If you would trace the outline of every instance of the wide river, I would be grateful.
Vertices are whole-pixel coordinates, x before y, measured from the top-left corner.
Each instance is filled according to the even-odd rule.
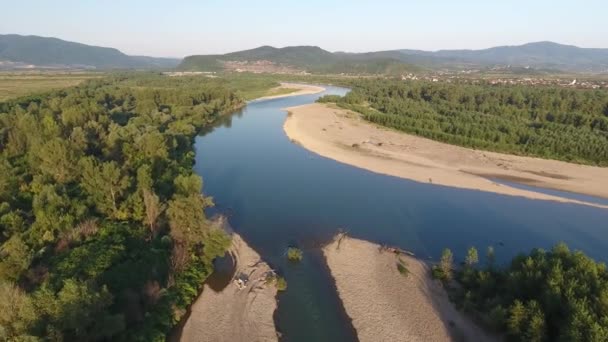
[[[495,246],[497,260],[504,262],[518,253],[537,247],[548,248],[561,240],[599,260],[608,261],[608,210],[586,206],[528,199],[420,183],[374,173],[323,158],[288,140],[282,127],[287,114],[282,108],[311,103],[323,94],[282,98],[250,103],[243,111],[226,118],[223,122],[196,139],[196,172],[203,177],[205,194],[214,198],[217,207],[208,214],[218,211],[227,214],[234,229],[275,268],[288,279],[288,291],[279,295],[279,305],[275,319],[286,341],[349,341],[357,338],[337,296],[334,285],[317,247],[340,229],[347,231],[350,236],[401,247],[414,252],[420,258],[437,260],[443,248],[450,247],[460,261],[468,247],[475,245],[483,256],[488,245]],[[286,261],[285,251],[289,245],[296,245],[304,249],[304,261],[298,265]],[[347,89],[327,86],[326,94],[345,94]]]

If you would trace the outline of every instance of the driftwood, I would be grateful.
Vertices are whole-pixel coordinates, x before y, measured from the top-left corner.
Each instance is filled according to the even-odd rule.
[[[396,247],[392,247],[385,245],[381,245],[378,249],[382,252],[386,251],[389,252],[396,254],[402,254],[411,256],[415,256],[415,254],[413,252],[409,251]]]
[[[335,238],[337,241],[337,245],[336,249],[339,250],[340,246],[341,243],[343,239],[347,238],[347,234],[344,230],[340,229],[338,234],[337,234]]]

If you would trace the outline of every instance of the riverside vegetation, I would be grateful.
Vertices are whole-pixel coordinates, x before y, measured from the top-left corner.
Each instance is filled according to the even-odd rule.
[[[231,240],[211,225],[202,211],[213,202],[201,194],[202,180],[192,172],[194,136],[202,129],[278,84],[275,76],[228,75],[218,79],[199,77],[169,78],[150,73],[117,75],[85,82],[77,87],[0,102],[0,338],[8,340],[78,340],[161,341],[179,320],[212,270],[212,259],[223,254]],[[546,88],[499,87],[369,80],[348,80],[354,91],[342,98],[330,97],[323,99],[363,113],[370,122],[375,115],[387,125],[408,131],[411,121],[413,133],[460,144],[525,154],[547,153],[547,157],[604,165],[607,159],[599,159],[606,150],[606,94],[601,92]],[[484,269],[475,267],[479,257],[471,249],[465,269],[454,276],[463,286],[453,297],[466,311],[487,313],[481,317],[514,340],[607,340],[608,277],[605,266],[561,245],[548,252],[537,250],[515,259],[509,268],[500,269],[492,262]],[[532,123],[531,100],[546,98],[556,110],[544,113],[541,109]],[[450,272],[453,256],[446,252],[438,274]],[[507,98],[517,91],[526,93],[518,108]],[[490,134],[505,135],[499,144],[479,133],[488,127]],[[508,114],[493,115],[480,109],[484,104]],[[513,137],[527,132],[530,138],[525,146]],[[285,280],[276,276],[276,287],[285,290]]]
[[[230,242],[229,236],[212,227],[202,210],[212,204],[211,199],[201,195],[202,179],[193,173],[194,152],[193,145],[196,133],[220,117],[245,105],[245,94],[276,86],[276,82],[187,78],[173,79],[152,74],[139,75],[127,74],[88,81],[76,87],[0,102],[0,340],[88,340],[163,341],[168,332],[179,320],[200,289],[204,280],[212,271],[211,261],[224,253]]]
[[[318,102],[335,102],[340,106],[360,113],[368,121],[409,133],[452,144],[479,149],[603,166],[608,166],[608,93],[601,90],[583,90],[549,87],[499,86],[487,84],[476,85],[415,81],[379,80],[362,80],[352,81],[352,91],[344,97],[324,96]]]
[[[535,249],[527,255],[522,254],[516,257],[505,267],[498,267],[495,263],[494,248],[488,247],[485,267],[478,267],[479,258],[476,248],[470,248],[467,253],[463,267],[452,274],[452,252],[444,249],[440,263],[432,269],[434,277],[441,279],[449,286],[452,276],[460,285],[450,289],[451,297],[461,309],[475,316],[486,326],[494,330],[505,333],[509,340],[538,342],[545,341],[608,341],[608,272],[605,264],[596,262],[579,251],[570,251],[566,245],[561,243],[549,250]]]

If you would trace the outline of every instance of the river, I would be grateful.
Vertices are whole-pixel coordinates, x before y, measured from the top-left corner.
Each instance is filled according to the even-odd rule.
[[[497,260],[503,262],[520,253],[536,247],[548,248],[562,240],[574,249],[579,249],[598,260],[608,261],[608,210],[579,205],[529,199],[420,183],[374,173],[336,162],[313,153],[290,141],[284,133],[282,127],[287,114],[282,108],[311,103],[325,94],[346,94],[347,88],[328,87],[325,93],[253,102],[197,138],[195,171],[204,178],[204,194],[214,197],[216,205],[208,214],[219,212],[227,214],[234,229],[275,268],[288,279],[288,291],[279,295],[279,305],[275,319],[285,341],[348,341],[356,339],[352,326],[338,299],[333,283],[317,248],[340,229],[355,237],[396,246],[412,251],[422,259],[437,260],[443,248],[451,248],[457,260],[462,259],[467,248],[475,245],[483,256],[488,245],[494,246]],[[294,265],[286,261],[286,247],[296,245],[304,250],[304,261]]]

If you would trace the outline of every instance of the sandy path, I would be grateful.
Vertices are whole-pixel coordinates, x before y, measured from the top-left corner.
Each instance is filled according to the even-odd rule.
[[[230,251],[237,262],[235,275],[243,274],[248,275],[249,280],[245,288],[239,290],[233,281],[222,292],[215,292],[206,284],[202,293],[192,306],[190,316],[183,327],[181,341],[189,342],[210,341],[216,342],[263,341],[278,341],[273,315],[277,305],[275,297],[277,292],[276,288],[273,284],[265,285],[265,274],[272,270],[261,258],[238,234],[234,234]]]
[[[430,278],[429,269],[424,263],[414,258],[385,251],[381,252],[378,245],[364,241],[345,237],[338,242],[338,238],[322,249],[347,313],[351,318],[360,341],[478,341],[493,340],[461,313],[450,303],[446,293],[440,284]],[[405,264],[409,272],[406,277],[397,270],[398,257]]]
[[[584,204],[604,208],[608,206],[564,198],[515,188],[496,183],[484,177],[494,177],[537,186],[586,194],[608,198],[608,168],[579,165],[558,161],[481,151],[443,143],[407,134],[372,124],[360,118],[357,114],[325,104],[314,103],[309,105],[287,108],[290,114],[284,125],[284,130],[289,138],[317,154],[348,164],[379,173],[410,179],[415,181],[537,199]]]
[[[283,82],[279,87],[274,88],[269,91],[270,92],[282,89],[298,89],[295,91],[290,93],[274,95],[266,96],[254,99],[252,102],[273,99],[294,96],[314,94],[319,93],[325,91],[325,88],[306,84],[292,83],[287,83]]]

